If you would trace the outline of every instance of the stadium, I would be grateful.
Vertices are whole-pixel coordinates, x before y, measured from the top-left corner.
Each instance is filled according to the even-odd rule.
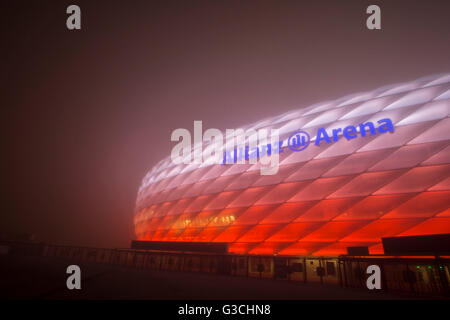
[[[450,233],[450,118],[450,75],[445,74],[380,88],[303,108],[241,127],[245,129],[278,128],[281,138],[285,139],[296,130],[306,131],[315,142],[317,128],[325,128],[329,136],[333,137],[333,129],[390,118],[395,127],[393,132],[375,135],[367,133],[364,138],[352,139],[341,137],[337,142],[315,145],[299,152],[292,152],[284,142],[280,157],[278,174],[265,176],[260,174],[258,164],[203,165],[199,164],[173,165],[169,157],[157,164],[145,177],[138,193],[134,222],[137,239],[147,241],[227,243],[229,253],[257,255],[289,255],[338,256],[347,252],[347,247],[367,246],[371,254],[383,254],[381,239],[385,237]]]

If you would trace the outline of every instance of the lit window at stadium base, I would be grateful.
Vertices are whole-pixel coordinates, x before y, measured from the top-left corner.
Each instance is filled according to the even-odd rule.
[[[271,152],[279,148],[279,170],[275,175],[262,176],[259,171],[260,163],[251,163],[223,165],[223,151],[219,163],[186,163],[173,164],[169,156],[157,164],[144,178],[137,197],[134,222],[137,240],[157,241],[228,242],[230,253],[268,255],[294,255],[335,256],[346,253],[346,248],[352,246],[368,246],[371,254],[383,253],[381,237],[450,233],[450,73],[419,79],[408,83],[389,86],[292,111],[242,127],[246,129],[279,129],[279,141],[285,142],[282,148],[271,142]],[[287,148],[286,141],[297,130],[305,131],[311,138],[311,145],[296,153]],[[362,130],[358,124],[373,123],[373,131],[369,124]],[[384,121],[379,119],[389,119],[393,127]],[[240,154],[245,158],[244,149]]]

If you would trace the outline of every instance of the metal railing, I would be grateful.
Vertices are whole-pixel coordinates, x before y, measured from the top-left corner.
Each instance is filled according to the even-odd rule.
[[[336,257],[296,256],[267,256],[203,253],[173,252],[127,249],[113,249],[51,245],[42,243],[1,241],[0,245],[4,254],[63,258],[75,262],[87,262],[121,266],[135,268],[168,271],[212,273],[217,274],[310,283],[320,283],[326,285],[337,285],[342,287],[359,288],[367,289],[366,282],[368,275],[366,271],[369,265],[380,265],[383,291],[401,293],[417,296],[449,297],[450,259],[446,258],[426,257],[398,257],[376,256],[359,257],[345,256]]]

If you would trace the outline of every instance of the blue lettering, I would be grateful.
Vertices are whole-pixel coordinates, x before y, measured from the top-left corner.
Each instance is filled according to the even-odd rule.
[[[266,148],[267,150],[267,155],[271,155],[271,144],[267,144],[267,147],[266,145],[262,145],[261,147],[261,151],[259,155],[261,157],[263,157],[266,153]]]
[[[222,165],[223,164],[229,164],[233,163],[233,161],[234,155],[232,158],[231,153],[230,151],[225,151],[224,153],[224,157]]]
[[[224,151],[223,164],[237,163],[237,161],[242,162],[244,156],[246,162],[247,160],[257,158],[257,159],[266,155],[277,154],[283,152],[283,140],[280,140],[273,144],[269,143],[265,145],[254,147],[250,150],[249,146],[241,147],[238,149],[236,148],[232,151]],[[319,128],[317,132],[315,144],[318,147],[323,140],[327,143],[336,142],[339,140],[339,135],[342,131],[343,136],[348,140],[351,140],[357,138],[358,131],[356,126],[350,125],[343,128],[337,128],[332,130],[332,141],[325,128]],[[288,143],[295,147],[300,147],[307,144],[306,139],[310,137],[303,132],[299,131],[290,136]],[[394,132],[394,126],[391,119],[386,118],[376,121],[379,125],[378,130],[379,133]],[[366,136],[368,130],[372,136],[373,135],[378,134],[373,122],[368,121],[368,122],[358,124],[362,138]],[[296,151],[300,151],[304,149],[298,148],[300,150],[291,150]]]
[[[362,137],[366,136],[366,129],[365,129],[368,125],[371,135],[377,134],[376,133],[376,131],[372,122],[368,122],[366,123],[362,123],[359,125],[361,134]]]
[[[343,134],[345,137],[346,138],[349,140],[353,139],[357,137],[357,132],[356,127],[349,125],[351,126],[348,126],[344,129]]]
[[[278,153],[283,152],[282,146],[283,142],[284,141],[279,141],[278,144],[274,144],[273,153]]]
[[[316,139],[315,144],[318,145],[319,145],[321,140],[325,140],[327,143],[331,143],[331,141],[325,129],[323,128],[319,128],[318,130]]]
[[[333,139],[335,142],[338,141],[338,133],[343,130],[340,128],[336,129],[331,130],[333,131]]]
[[[380,125],[383,121],[384,123],[384,124],[379,126],[378,131],[381,133],[390,132],[394,132],[394,127],[391,120],[392,119],[386,118],[378,121],[377,121]]]

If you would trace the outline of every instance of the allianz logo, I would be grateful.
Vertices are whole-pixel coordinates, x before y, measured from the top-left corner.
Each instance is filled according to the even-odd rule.
[[[243,164],[248,163],[253,164],[261,162],[261,175],[272,175],[278,173],[279,159],[279,154],[285,151],[287,146],[293,152],[304,151],[311,143],[311,138],[309,133],[303,130],[294,131],[285,142],[279,138],[279,129],[262,128],[257,131],[253,129],[226,129],[225,138],[221,131],[213,128],[207,130],[203,134],[202,121],[194,121],[194,141],[192,142],[192,136],[189,130],[180,128],[173,131],[171,137],[171,141],[179,141],[172,149],[171,157],[173,164],[189,164],[193,163],[202,164]],[[350,140],[374,135],[394,132],[394,125],[390,118],[379,119],[376,123],[368,121],[355,126],[349,125],[343,128],[336,128],[328,131],[324,128],[318,128],[315,137],[314,145],[318,146],[322,143],[334,143],[343,138]]]
[[[291,134],[285,144],[282,139],[276,142],[277,143],[257,146],[251,149],[247,145],[234,148],[233,150],[224,151],[224,155],[222,164],[233,164],[242,163],[242,160],[248,161],[251,159],[257,159],[263,156],[283,152],[283,146],[287,146],[291,150],[295,152],[301,151],[310,145],[311,140],[310,136],[306,131],[298,130]],[[386,118],[377,121],[378,126],[377,128],[373,122],[368,122],[362,123],[357,126],[350,125],[343,128],[336,128],[331,130],[330,135],[325,128],[319,128],[318,127],[314,144],[318,146],[323,142],[327,144],[337,142],[340,137],[345,137],[348,141],[357,138],[359,133],[362,138],[371,135],[375,135],[379,133],[394,132],[394,126],[390,118]]]

